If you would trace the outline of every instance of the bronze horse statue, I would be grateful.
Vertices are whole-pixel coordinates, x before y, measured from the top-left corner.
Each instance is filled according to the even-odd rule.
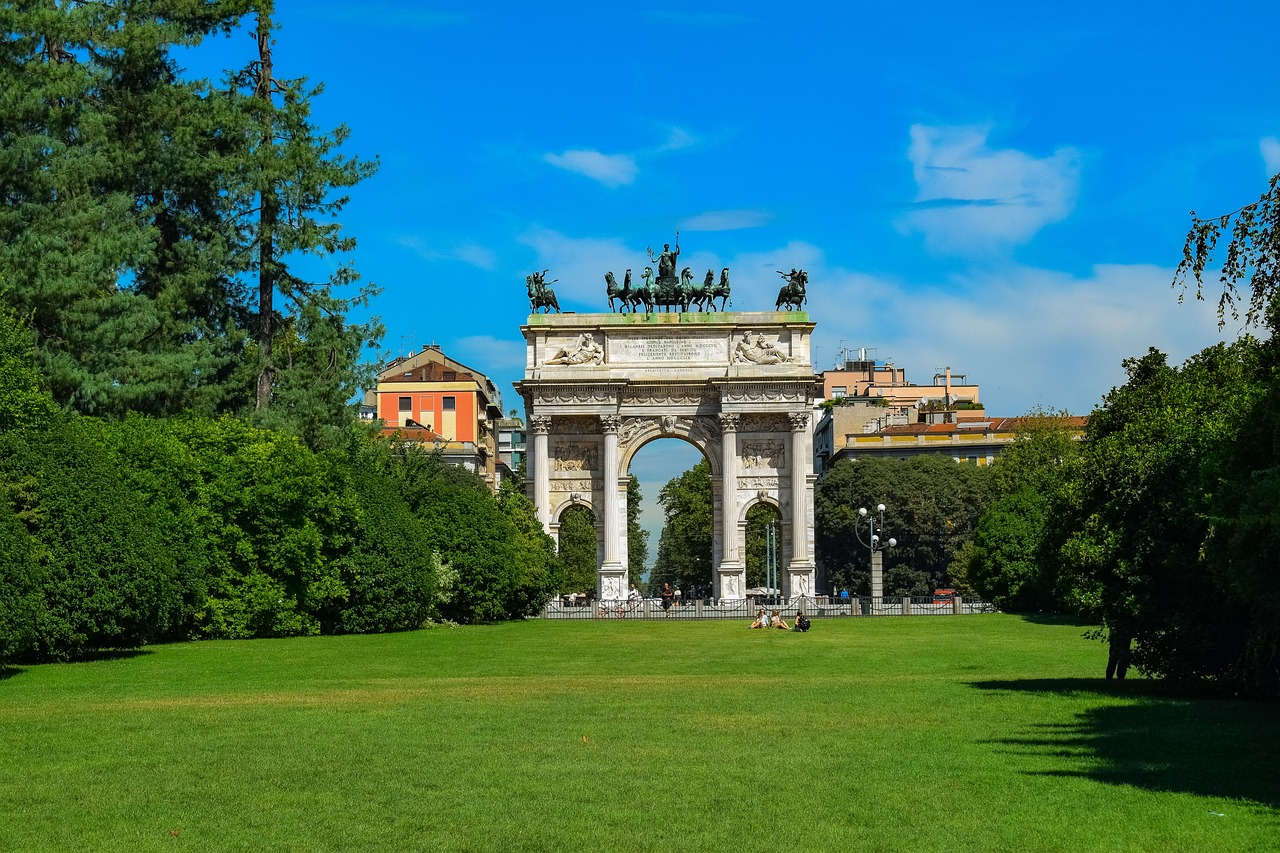
[[[778,295],[775,310],[782,310],[784,305],[788,310],[800,311],[807,300],[806,287],[808,279],[807,272],[803,270],[797,271],[794,267],[790,273],[776,271],[788,281],[781,288]]]
[[[554,290],[545,284],[545,275],[549,270],[544,270],[540,273],[536,272],[526,277],[527,288],[533,314],[538,313],[540,309],[545,309],[545,313],[549,313],[553,308],[557,313],[561,312]]]
[[[605,276],[608,301],[611,312],[616,310],[620,313],[625,313],[629,308],[634,311],[634,304],[641,304],[639,300],[633,299],[634,292],[631,285],[631,269],[625,271],[623,286],[618,285],[612,271],[606,272]],[[619,303],[615,310],[615,298]]]
[[[723,311],[730,302],[730,287],[727,267],[722,270],[720,282],[716,284],[713,270],[709,269],[700,288],[695,288],[690,298],[690,305],[697,305],[700,310]],[[721,299],[721,304],[718,310],[715,304],[717,298]]]

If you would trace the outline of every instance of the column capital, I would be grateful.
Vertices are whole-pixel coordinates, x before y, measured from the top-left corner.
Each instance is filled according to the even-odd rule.
[[[621,428],[622,418],[618,415],[605,415],[600,417],[600,422],[602,430],[605,434],[617,434]]]
[[[530,418],[530,425],[534,433],[544,435],[549,434],[551,427],[551,416],[547,415],[535,415]]]
[[[733,413],[728,413],[722,412],[717,415],[723,433],[736,432],[739,427],[740,421],[740,415]]]
[[[808,429],[811,421],[811,416],[809,412],[792,412],[788,415],[790,422],[792,432],[800,432]]]

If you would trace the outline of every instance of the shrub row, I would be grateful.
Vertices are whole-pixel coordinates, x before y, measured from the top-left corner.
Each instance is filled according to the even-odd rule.
[[[492,496],[476,476],[449,467],[430,453],[354,433],[346,450],[315,453],[290,437],[231,418],[155,420],[136,416],[113,424],[91,418],[49,414],[40,423],[0,432],[0,661],[77,659],[101,650],[130,648],[156,641],[390,631],[417,628],[430,620],[483,621],[526,616],[542,606],[558,578],[554,550],[522,495]]]

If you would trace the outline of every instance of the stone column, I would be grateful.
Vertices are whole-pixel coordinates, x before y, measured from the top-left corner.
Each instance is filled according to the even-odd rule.
[[[809,523],[807,485],[807,467],[804,462],[807,454],[806,442],[810,421],[808,412],[790,414],[791,436],[791,450],[789,462],[791,486],[792,563],[808,563],[808,527]]]
[[[600,417],[603,434],[603,521],[604,553],[599,572],[601,597],[606,600],[613,598],[620,600],[625,597],[625,569],[620,558],[621,528],[619,521],[621,503],[619,492],[619,439],[618,432],[622,419],[615,414]]]
[[[619,438],[618,433],[621,417],[614,415],[600,417],[603,434],[603,481],[604,551],[603,561],[606,566],[611,565],[621,568],[620,552],[619,511],[620,507],[618,462],[619,458]]]
[[[808,475],[811,452],[810,412],[790,412],[791,442],[789,464],[791,503],[791,556],[788,575],[790,586],[789,593],[791,597],[814,595],[816,590],[815,578],[816,568],[809,550],[809,533],[812,522]]]
[[[739,423],[739,414],[721,413],[719,417],[722,437],[721,442],[722,479],[721,484],[721,563],[719,569],[719,597],[723,599],[740,599],[745,597],[745,565],[739,555],[737,520],[737,466],[738,446],[736,433]]]
[[[737,534],[736,510],[737,486],[737,438],[736,433],[739,423],[739,416],[735,414],[721,414],[722,440],[722,562],[735,563],[739,561]]]
[[[550,470],[549,449],[550,415],[534,415],[529,419],[534,435],[532,458],[533,466],[533,493],[531,497],[535,505],[538,517],[547,532],[551,533],[550,514],[550,493],[549,488]]]

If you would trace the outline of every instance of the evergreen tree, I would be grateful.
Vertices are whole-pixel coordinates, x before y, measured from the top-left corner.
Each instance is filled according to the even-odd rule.
[[[117,415],[130,410],[161,412],[189,408],[226,408],[222,388],[242,337],[236,330],[234,287],[227,274],[230,231],[221,209],[216,109],[201,93],[201,82],[182,83],[169,51],[176,46],[195,46],[209,33],[233,25],[245,3],[138,0],[130,3],[10,3],[0,9],[9,36],[0,42],[0,275],[0,298],[30,318],[36,332],[39,364],[58,403],[86,413]]]
[[[285,79],[276,76],[272,51],[274,43],[273,3],[261,1],[256,8],[256,57],[245,69],[232,76],[233,98],[247,122],[240,126],[244,151],[233,196],[242,237],[240,261],[257,279],[255,409],[261,413],[280,403],[289,410],[264,421],[315,440],[310,424],[315,416],[342,421],[353,413],[344,394],[369,376],[355,372],[363,346],[381,338],[381,324],[348,325],[345,317],[352,308],[366,304],[376,288],[358,288],[353,295],[345,295],[359,277],[347,263],[322,282],[304,279],[290,263],[303,255],[337,256],[354,249],[354,242],[333,218],[348,202],[348,196],[335,194],[374,174],[377,163],[341,156],[338,151],[350,133],[344,125],[326,134],[315,127],[310,117],[311,99],[322,92],[322,87],[309,88],[305,78]],[[282,360],[277,352],[282,339],[291,335],[308,343],[312,351],[308,360]],[[278,389],[277,380],[287,373],[295,374]]]

